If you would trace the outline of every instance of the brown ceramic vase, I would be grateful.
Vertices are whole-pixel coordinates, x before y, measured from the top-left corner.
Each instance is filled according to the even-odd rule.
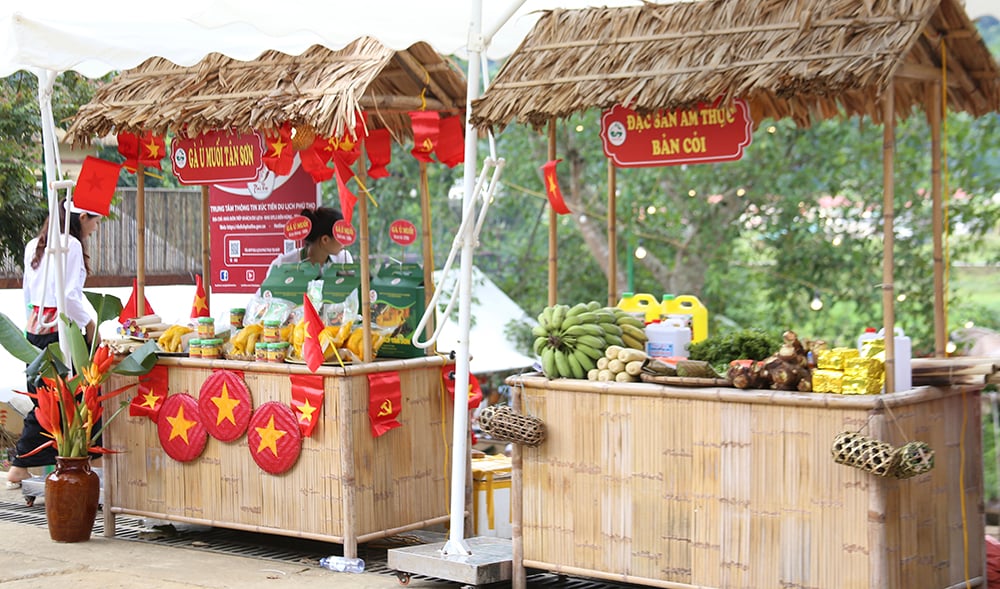
[[[100,491],[100,477],[90,469],[90,457],[57,457],[55,470],[45,478],[45,501],[47,521],[51,539],[57,542],[82,542],[90,539],[98,508]]]

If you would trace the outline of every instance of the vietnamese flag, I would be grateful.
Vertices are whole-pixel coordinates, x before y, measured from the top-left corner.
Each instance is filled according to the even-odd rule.
[[[477,378],[473,375],[469,373],[468,394],[468,410],[474,410],[481,404],[483,397],[480,384]],[[455,365],[450,364],[442,367],[442,380],[450,398],[454,400],[456,382],[455,375]]]
[[[149,167],[154,167],[158,169],[162,169],[160,161],[166,154],[165,143],[163,137],[155,136],[149,131],[145,132],[141,137],[127,131],[121,131],[117,136],[119,153],[125,157],[124,167],[131,173],[135,173],[139,164]]]
[[[368,172],[368,176],[374,179],[385,177],[390,175],[386,167],[391,161],[391,135],[389,130],[385,128],[371,130],[365,141],[366,152],[370,165]]]
[[[559,214],[568,214],[570,211],[564,201],[559,185],[556,167],[562,160],[560,159],[550,161],[542,166],[544,176],[545,188],[550,205],[555,212]]]
[[[195,274],[196,287],[196,291],[190,315],[191,318],[206,317],[210,316],[210,314],[206,298],[206,294],[200,274]]]
[[[291,123],[285,122],[276,132],[265,135],[266,151],[262,158],[263,162],[267,168],[279,176],[290,175],[294,161],[294,151],[291,146]]]
[[[89,155],[85,158],[73,192],[73,206],[106,217],[110,211],[110,204],[113,198],[118,181],[121,168],[121,164],[108,161]]]
[[[137,279],[134,277],[130,297],[120,313],[118,322],[123,324],[129,319],[133,319],[138,317],[137,304]],[[145,315],[154,314],[155,312],[146,298],[144,297],[145,308]]]
[[[324,402],[324,379],[321,375],[289,374],[292,396],[291,407],[297,419],[300,430],[303,437],[309,437],[319,420]]]
[[[452,168],[464,161],[464,141],[462,117],[457,116],[440,119],[440,131],[435,150],[435,154],[440,162]]]
[[[357,201],[357,197],[350,190],[346,185],[347,181],[354,177],[354,173],[349,164],[343,160],[339,153],[334,153],[333,158],[336,172],[335,174],[337,182],[340,203],[343,216],[346,223],[350,224],[352,220],[354,207]]]
[[[305,323],[305,332],[302,350],[303,357],[310,371],[315,372],[322,364],[325,358],[319,338],[323,328],[323,324],[308,295],[304,293],[303,298],[303,320]]]
[[[411,119],[414,141],[414,147],[410,153],[420,161],[427,163],[434,162],[430,155],[434,152],[440,131],[440,120],[439,113],[435,111],[412,111],[408,113]]]
[[[154,422],[158,422],[159,412],[167,395],[169,380],[167,366],[157,365],[145,375],[140,378],[138,385],[138,392],[129,404],[129,416],[147,416]]]
[[[392,429],[403,426],[397,419],[401,410],[401,398],[400,377],[398,371],[370,373],[367,376],[369,383],[369,417],[373,437],[379,437]]]

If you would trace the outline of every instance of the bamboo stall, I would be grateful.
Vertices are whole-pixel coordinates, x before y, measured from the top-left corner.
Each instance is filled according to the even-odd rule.
[[[886,395],[868,397],[686,388],[653,384],[605,384],[528,376],[510,378],[521,398],[514,406],[546,422],[548,438],[539,448],[514,447],[514,587],[524,587],[526,567],[678,589],[714,587],[952,587],[985,585],[979,407],[982,380],[969,386],[948,374],[936,387],[899,391],[894,386],[895,342],[886,337]],[[883,328],[894,333],[894,151],[896,119],[923,107],[931,125],[932,195],[934,211],[935,345],[939,357],[945,352],[942,150],[941,121],[945,108],[980,116],[1000,111],[1000,69],[958,0],[749,2],[705,1],[545,12],[481,98],[473,102],[472,123],[481,128],[501,128],[515,121],[540,130],[549,125],[550,157],[555,153],[553,122],[585,110],[627,106],[639,116],[735,99],[746,101],[754,126],[766,119],[792,118],[800,127],[831,117],[868,116],[883,127]],[[838,432],[863,428],[873,437],[896,445],[917,437],[938,451],[937,469],[905,481],[889,480],[833,462],[830,447]],[[608,243],[616,244],[615,165],[608,159]],[[549,289],[557,286],[555,251],[550,252]],[[609,273],[608,302],[618,300],[616,274]],[[556,243],[557,223],[550,223],[550,243]]]
[[[618,385],[529,376],[511,378],[526,413],[544,420],[549,437],[539,447],[522,449],[523,567],[672,589],[716,587],[880,587],[935,588],[984,585],[983,494],[979,386],[929,387],[881,396],[846,396],[716,388],[688,388],[639,383]],[[876,476],[858,468],[835,463],[830,450],[836,436],[844,431],[859,432],[897,447],[917,439],[935,450],[935,468],[910,480]]]
[[[155,423],[143,416],[112,420],[105,433],[106,446],[119,453],[104,458],[105,530],[114,535],[114,515],[123,514],[273,534],[345,544],[345,552],[355,552],[357,544],[447,521],[447,479],[445,434],[451,426],[448,398],[440,395],[439,382],[443,357],[422,358],[320,368],[325,393],[320,420],[311,436],[303,438],[300,452],[294,464],[283,474],[269,475],[254,462],[247,435],[227,443],[209,435],[202,454],[190,462],[173,461],[165,452]],[[168,368],[170,394],[187,393],[197,398],[206,380],[218,370],[241,373],[255,408],[269,402],[287,403],[291,397],[290,375],[313,375],[303,366],[163,357],[159,363]],[[371,434],[368,414],[368,374],[395,370],[400,373],[402,427],[379,438]],[[109,387],[134,383],[136,379],[114,376]]]
[[[345,557],[357,556],[357,543],[448,521],[448,433],[452,416],[446,399],[441,399],[441,368],[446,360],[429,349],[426,357],[401,360],[373,360],[371,328],[364,328],[364,361],[342,367],[321,367],[316,374],[323,376],[322,423],[302,440],[301,455],[287,472],[265,472],[251,459],[250,434],[230,443],[208,438],[203,454],[183,463],[167,455],[161,433],[142,416],[116,421],[105,433],[105,443],[123,452],[106,457],[105,511],[112,515],[122,513],[343,543]],[[207,130],[274,133],[287,123],[312,146],[314,136],[362,143],[370,130],[385,128],[399,144],[413,137],[409,111],[428,109],[454,115],[464,111],[466,87],[462,72],[423,42],[398,52],[367,36],[335,51],[317,45],[296,56],[269,50],[253,61],[239,61],[220,54],[211,54],[191,67],[178,66],[162,58],[152,58],[105,84],[75,118],[68,137],[75,143],[120,131],[193,137]],[[237,374],[245,380],[254,409],[272,402],[287,405],[293,401],[292,376],[311,374],[304,365],[165,357],[157,363],[169,370],[168,400],[184,393],[195,397],[204,383],[217,373]],[[368,424],[371,375],[395,373],[399,374],[403,426],[376,438]],[[362,260],[368,260],[367,197],[359,195],[356,218]],[[433,295],[433,262],[430,244],[424,243],[425,301]],[[362,295],[360,303],[364,326],[372,325],[371,300]],[[369,265],[360,265],[360,292],[370,292]],[[422,203],[428,205],[426,166],[421,166]],[[430,239],[429,211],[424,212],[422,234]],[[208,230],[206,224],[203,263],[208,270]],[[367,115],[355,138],[350,136],[362,112]],[[106,518],[106,534],[114,535],[114,517]],[[203,190],[202,206],[207,207],[207,190]]]

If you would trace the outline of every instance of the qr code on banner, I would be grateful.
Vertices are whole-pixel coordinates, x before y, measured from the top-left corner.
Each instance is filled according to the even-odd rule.
[[[228,255],[232,258],[236,258],[240,257],[241,253],[241,242],[238,240],[230,240],[229,243],[229,250]]]

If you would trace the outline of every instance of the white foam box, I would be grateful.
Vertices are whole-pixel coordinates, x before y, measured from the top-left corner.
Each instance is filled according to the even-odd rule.
[[[476,536],[484,536],[512,538],[512,531],[510,510],[511,494],[511,458],[503,455],[495,455],[482,458],[472,458],[473,498],[473,524]]]

